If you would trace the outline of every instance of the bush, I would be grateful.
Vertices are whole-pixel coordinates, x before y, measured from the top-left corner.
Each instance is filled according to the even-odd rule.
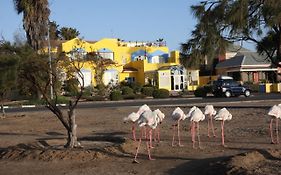
[[[124,86],[123,88],[122,86],[122,95],[130,95],[134,94],[133,89],[128,86]]]
[[[153,92],[153,97],[156,98],[168,98],[169,96],[169,91],[166,89],[155,89]]]
[[[153,94],[154,88],[152,87],[143,87],[141,91],[143,95],[150,96],[154,95]]]
[[[79,93],[79,89],[78,84],[79,84],[77,79],[73,78],[68,80],[67,80],[64,82],[63,89],[67,95],[71,96],[75,96]]]
[[[134,94],[126,94],[128,95],[123,95],[123,99],[136,99],[136,95]]]
[[[91,96],[83,97],[88,101],[103,101],[106,99],[102,96],[97,95],[95,96]]]
[[[93,88],[90,86],[88,86],[84,88],[83,92],[82,96],[83,94],[83,97],[87,97],[92,95]]]
[[[136,82],[137,83],[130,83],[129,86],[133,89],[134,93],[140,93],[142,88],[142,85],[141,84]]]
[[[32,99],[28,100],[29,101],[22,103],[25,105],[47,105],[47,101],[46,103],[45,99]],[[58,96],[57,99],[57,104],[68,104],[70,99],[69,97],[62,96]],[[53,102],[55,99],[54,97]]]
[[[205,88],[203,87],[199,87],[194,91],[194,95],[197,97],[206,97],[207,96],[207,92]]]
[[[121,100],[122,99],[122,95],[120,91],[115,91],[117,90],[113,91],[110,93],[110,100],[115,100],[113,101]]]

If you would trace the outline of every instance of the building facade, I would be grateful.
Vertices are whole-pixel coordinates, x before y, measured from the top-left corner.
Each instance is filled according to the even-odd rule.
[[[170,52],[165,42],[161,41],[149,42],[134,42],[130,41],[126,42],[119,39],[105,38],[95,42],[82,40],[78,38],[67,41],[63,41],[55,46],[52,46],[52,51],[70,53],[74,51],[79,52],[86,55],[86,53],[93,52],[98,53],[99,56],[103,58],[112,60],[115,64],[108,67],[103,76],[103,81],[106,86],[110,83],[116,84],[123,81],[130,82],[137,82],[142,85],[149,84],[157,86],[159,88],[163,88],[169,90],[180,91],[188,88],[189,82],[187,72],[180,64],[179,59],[179,51],[174,51]],[[96,86],[96,82],[94,77],[95,73],[91,64],[86,62],[82,70],[84,77],[85,85],[89,85]],[[76,56],[70,54],[67,56]]]

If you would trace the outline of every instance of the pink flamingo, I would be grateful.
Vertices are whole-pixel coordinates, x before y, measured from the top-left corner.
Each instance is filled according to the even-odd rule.
[[[141,114],[145,111],[151,111],[149,107],[149,105],[148,107],[145,103],[144,105],[140,106],[136,114],[135,112],[134,112],[130,114],[122,120],[125,122],[131,122],[132,124],[132,132],[133,140],[136,141],[135,127],[135,123],[139,118]]]
[[[270,124],[269,126],[271,141],[272,144],[276,144],[274,143],[278,144],[279,142],[278,127],[278,119],[280,119],[281,117],[281,104],[277,105],[273,105],[275,106],[271,107],[268,113],[269,116],[271,116]],[[273,120],[275,119],[276,124],[275,128],[276,126],[276,142],[274,142],[273,135],[273,126],[272,128]]]
[[[213,121],[213,116],[217,115],[216,114],[216,111],[213,106],[214,105],[206,105],[205,107],[205,111],[204,113],[206,117],[207,115],[208,119],[208,137],[210,137],[210,128],[211,128],[213,133],[213,137],[216,137],[214,130]]]
[[[162,124],[163,121],[165,117],[165,114],[163,113],[158,109],[155,110],[155,111],[157,114],[158,119],[159,123],[159,125]],[[157,134],[157,138],[156,135],[155,138],[153,139],[159,143],[160,143],[160,127],[157,127],[155,130],[155,135]],[[152,145],[151,146],[152,148]]]
[[[155,160],[151,158],[150,150],[151,146],[152,134],[152,130],[156,128],[160,121],[160,117],[163,113],[159,110],[154,110],[156,111],[146,111],[142,113],[137,122],[138,122],[139,127],[144,127],[149,129],[149,139],[150,140],[146,139],[146,143],[148,154],[149,161],[150,160]],[[139,138],[139,141],[135,156],[134,161],[132,162],[139,163],[137,160],[137,157],[141,143],[142,139],[141,135]]]
[[[232,119],[232,115],[226,108],[222,108],[214,118],[216,120],[222,121],[221,122],[221,132],[222,142],[222,146],[225,146],[224,139],[224,122],[227,121],[231,120]]]
[[[201,145],[199,129],[199,122],[204,120],[205,118],[205,116],[201,110],[197,107],[190,113],[189,117],[190,117],[191,124],[192,122],[191,128],[193,147],[194,149],[195,147],[195,140],[196,131],[195,129],[197,124],[197,130],[198,144],[200,149],[201,149]]]
[[[184,113],[182,109],[178,107],[173,111],[173,112],[171,116],[172,118],[175,122],[173,125],[173,135],[172,146],[176,146],[174,145],[175,135],[176,125],[177,127],[178,143],[179,146],[183,146],[180,141],[181,141],[180,136],[180,121],[182,121],[186,119],[187,117]]]

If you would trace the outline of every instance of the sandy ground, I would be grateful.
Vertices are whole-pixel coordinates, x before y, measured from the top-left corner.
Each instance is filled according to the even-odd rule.
[[[267,115],[268,108],[233,108],[230,104],[228,108],[233,115],[233,119],[225,123],[225,140],[227,147],[221,147],[220,136],[220,122],[215,122],[217,138],[207,138],[207,121],[200,122],[200,128],[202,145],[202,149],[193,149],[189,131],[189,121],[182,121],[182,141],[184,147],[171,147],[172,135],[172,126],[173,122],[170,116],[175,107],[163,107],[159,109],[167,115],[161,126],[161,142],[152,149],[152,157],[157,160],[148,161],[145,142],[142,142],[139,157],[138,156],[139,164],[132,163],[137,144],[131,138],[130,124],[123,124],[122,119],[130,113],[138,109],[134,107],[128,108],[112,108],[90,109],[77,110],[77,114],[78,134],[79,140],[84,147],[71,150],[62,148],[66,137],[65,131],[62,126],[52,113],[48,112],[35,112],[9,113],[6,118],[0,120],[0,174],[15,174],[28,175],[37,174],[140,174],[185,174],[189,175],[202,174],[268,174],[281,174],[281,155],[280,144],[270,144],[268,129],[268,125],[269,119]],[[186,106],[183,110],[187,112],[190,108]]]

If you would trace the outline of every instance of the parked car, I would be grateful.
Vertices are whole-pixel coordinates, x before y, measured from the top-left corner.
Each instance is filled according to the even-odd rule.
[[[245,97],[249,97],[251,94],[251,90],[249,87],[245,86],[244,86],[240,83],[234,80],[229,78],[230,79],[219,79],[213,83],[212,93],[216,96],[223,96],[227,97],[236,96],[244,95]]]

